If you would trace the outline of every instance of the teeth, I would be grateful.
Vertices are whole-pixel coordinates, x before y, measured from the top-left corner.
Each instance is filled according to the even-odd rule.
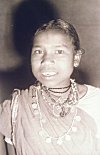
[[[42,74],[45,76],[52,76],[56,74],[55,72],[43,72]]]

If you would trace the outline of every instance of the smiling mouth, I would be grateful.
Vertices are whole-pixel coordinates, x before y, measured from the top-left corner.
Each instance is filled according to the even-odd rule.
[[[50,77],[56,75],[58,73],[54,72],[43,72],[42,75],[46,77]]]

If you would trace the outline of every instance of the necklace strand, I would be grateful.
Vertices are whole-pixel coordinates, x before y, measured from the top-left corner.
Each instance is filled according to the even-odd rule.
[[[40,132],[39,130],[39,135],[43,137],[44,139],[45,137],[45,142],[47,143],[51,143],[51,142],[56,140],[58,145],[61,145],[63,143],[63,139],[68,140],[70,139],[70,135],[69,134],[73,127],[75,120],[75,119],[77,115],[77,108],[75,109],[75,113],[72,119],[72,121],[70,127],[68,128],[69,129],[65,131],[67,132],[65,132],[60,136],[56,136],[54,137],[48,134],[48,133],[44,128],[42,120],[43,118],[39,104],[38,93],[38,92],[36,92],[36,96],[38,109],[39,113],[39,120],[41,128]],[[38,90],[39,91],[39,87]]]
[[[53,91],[53,90],[49,88],[48,90],[54,93],[57,93],[62,94],[67,92],[70,88],[70,85],[66,90],[61,92],[57,91]]]
[[[59,94],[65,93],[69,90],[71,86],[71,81],[69,85],[70,86],[59,88],[48,88],[46,89],[54,93],[61,93]],[[67,90],[61,91],[53,91],[58,89],[60,90],[65,89]]]
[[[45,86],[41,85],[42,89],[46,92],[49,91],[55,93],[61,93],[59,94],[65,93],[70,89],[71,85],[71,82],[70,85],[66,87],[58,88],[49,88]],[[65,89],[67,90],[61,91],[53,91],[58,89],[60,90]]]
[[[50,92],[49,93],[46,88],[46,92],[41,86],[41,94],[46,103],[48,102],[48,101],[45,96],[43,91],[45,91],[48,97],[51,101],[51,105],[50,102],[49,103],[50,106],[52,106],[52,110],[53,108],[52,112],[54,116],[59,117],[64,117],[70,113],[71,107],[72,106],[78,103],[78,92],[77,87],[75,81],[71,79],[70,82],[71,80],[70,84],[71,82],[71,89],[69,94],[68,97],[61,102],[60,100],[62,100],[62,99],[60,96],[58,100],[55,100],[55,99],[51,97]],[[60,113],[58,114],[55,113],[55,111],[57,108],[58,106],[60,110]]]
[[[72,90],[71,93],[75,93],[73,94],[77,96],[76,97],[72,97],[74,103],[73,104],[71,99],[67,100],[70,102],[68,106],[72,109],[74,105],[74,109],[75,108],[73,115],[71,119],[71,123],[66,131],[59,136],[51,136],[44,127],[43,116],[41,110],[39,101],[39,97],[38,95],[41,90],[41,86],[37,86],[36,94],[35,96],[36,100],[35,100],[37,105],[37,109],[39,113],[39,120],[41,129],[38,134],[43,138],[44,138],[44,139],[46,143],[50,143],[54,141],[56,141],[57,144],[60,145],[62,144],[64,140],[70,140],[71,136],[70,138],[70,133],[72,132],[76,132],[77,130],[76,126],[75,128],[74,125],[75,120],[78,121],[79,121],[82,119],[80,118],[79,120],[79,117],[81,116],[77,116],[77,107],[75,107],[75,106],[78,101],[78,91],[75,86],[76,85],[74,81],[72,80],[71,79],[72,84],[71,86]],[[78,120],[76,118],[78,117]],[[53,105],[54,107],[54,104]]]
[[[51,89],[65,89],[69,87],[71,85],[67,85],[69,86],[58,88],[59,87],[55,88],[57,87],[53,88],[48,88]]]

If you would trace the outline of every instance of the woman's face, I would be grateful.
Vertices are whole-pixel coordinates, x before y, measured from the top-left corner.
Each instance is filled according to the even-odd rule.
[[[65,36],[67,35],[62,32],[57,30],[49,30],[45,32],[41,32],[36,35],[34,39],[32,51],[31,55],[31,59],[32,71],[37,80],[41,82],[44,85],[48,87],[62,87],[68,85],[70,80],[70,77],[73,71],[74,59],[74,47],[71,40],[69,36]]]

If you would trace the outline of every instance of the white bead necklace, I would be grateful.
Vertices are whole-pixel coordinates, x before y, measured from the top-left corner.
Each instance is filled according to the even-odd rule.
[[[44,138],[46,143],[50,143],[56,140],[56,143],[60,145],[62,144],[65,139],[67,141],[71,139],[70,132],[70,131],[74,132],[77,131],[77,128],[73,126],[75,121],[75,117],[77,116],[77,108],[75,112],[75,113],[70,126],[68,129],[69,130],[65,130],[67,131],[65,132],[60,136],[54,137],[49,135],[48,132],[44,129],[42,120],[42,116],[41,115],[40,120],[41,130],[39,131],[39,135],[43,138]]]

